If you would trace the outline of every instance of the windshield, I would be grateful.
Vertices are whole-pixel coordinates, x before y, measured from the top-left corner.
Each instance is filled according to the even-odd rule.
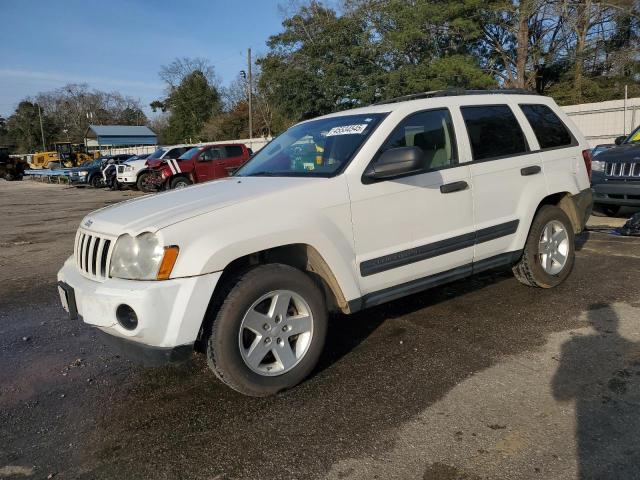
[[[146,158],[149,160],[150,159],[158,159],[162,157],[166,150],[162,148],[159,148]]]
[[[640,126],[639,126],[627,137],[623,143],[640,143]]]
[[[293,126],[262,149],[237,172],[235,176],[313,176],[328,177],[337,173],[348,164],[354,154],[386,114],[368,114],[366,115],[351,115],[334,117],[307,122]]]
[[[193,147],[179,157],[179,159],[183,159],[188,160],[193,158],[199,151],[203,149],[203,147]]]

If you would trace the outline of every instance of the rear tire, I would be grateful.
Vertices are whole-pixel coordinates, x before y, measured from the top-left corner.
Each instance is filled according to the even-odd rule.
[[[178,176],[180,177],[173,178],[170,182],[170,189],[175,189],[184,188],[192,184],[193,183],[189,178],[182,176]]]
[[[513,272],[516,278],[525,285],[542,288],[552,288],[563,282],[568,276],[572,270],[575,258],[575,248],[573,227],[566,213],[557,206],[545,205],[538,212],[533,220],[521,259],[513,268]]]
[[[249,396],[268,396],[297,385],[307,377],[316,365],[324,346],[327,328],[327,313],[323,293],[310,277],[301,271],[289,266],[280,264],[269,264],[255,267],[240,276],[230,290],[217,313],[207,342],[206,351],[209,366],[216,376],[232,389]]]

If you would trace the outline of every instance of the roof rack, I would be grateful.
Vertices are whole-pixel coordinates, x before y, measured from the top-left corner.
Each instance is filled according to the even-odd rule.
[[[536,91],[531,91],[524,89],[515,88],[511,89],[500,89],[478,90],[452,89],[440,90],[423,92],[397,97],[371,104],[374,105],[379,105],[403,102],[406,101],[422,99],[444,97],[452,96],[473,95],[498,94],[504,94],[537,95]]]

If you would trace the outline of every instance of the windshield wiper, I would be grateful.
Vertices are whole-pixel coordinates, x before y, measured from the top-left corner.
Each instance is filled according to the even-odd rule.
[[[259,171],[249,174],[243,176],[275,176],[278,174],[270,171]]]

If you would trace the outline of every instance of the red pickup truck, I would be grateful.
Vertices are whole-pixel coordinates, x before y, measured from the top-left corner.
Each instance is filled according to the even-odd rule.
[[[160,189],[169,189],[182,188],[195,183],[200,183],[229,176],[250,158],[252,151],[243,144],[218,144],[214,145],[195,146],[176,159],[164,159],[150,160],[146,163],[151,173],[148,182]]]

